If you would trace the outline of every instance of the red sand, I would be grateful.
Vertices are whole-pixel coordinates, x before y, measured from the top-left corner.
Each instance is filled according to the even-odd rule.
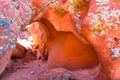
[[[97,74],[97,70],[98,70],[97,68],[89,69],[84,69],[76,71],[69,71],[65,69],[61,68],[57,68],[50,70],[47,69],[47,67],[46,62],[42,62],[39,60],[25,61],[27,60],[21,59],[17,59],[13,61],[13,69],[11,70],[6,70],[1,77],[0,80],[94,80],[94,78]]]

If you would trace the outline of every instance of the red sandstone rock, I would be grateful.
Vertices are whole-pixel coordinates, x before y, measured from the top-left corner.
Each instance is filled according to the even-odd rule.
[[[71,70],[75,70],[80,68],[85,67],[96,65],[98,64],[98,61],[96,53],[92,46],[90,46],[88,41],[82,36],[76,30],[69,11],[63,7],[61,6],[53,6],[46,8],[41,14],[44,16],[40,16],[41,18],[36,17],[36,21],[39,21],[39,23],[35,22],[29,26],[28,30],[32,35],[36,41],[40,46],[44,46],[43,45],[44,40],[46,43],[45,45],[48,50],[48,55],[49,55],[48,59],[48,63],[49,67],[53,68],[56,67],[64,67]],[[43,41],[41,40],[43,37]],[[45,35],[42,34],[44,33]],[[88,60],[85,59],[87,58]],[[46,40],[47,38],[47,42]]]
[[[0,76],[2,73],[5,69],[10,60],[11,55],[12,51],[13,50],[8,50],[10,51],[6,51],[6,54],[0,57]]]
[[[97,65],[99,61],[98,60],[95,50],[89,45],[85,44],[78,39],[72,32],[56,31],[52,24],[49,21],[42,19],[42,23],[40,22],[35,22],[29,26],[28,31],[32,34],[36,41],[41,46],[41,43],[38,42],[42,42],[42,44],[45,40],[45,44],[42,45],[46,47],[48,51],[48,64],[49,68],[53,68],[62,67],[66,68],[70,70],[76,70],[81,68],[93,66]],[[45,32],[43,33],[47,35],[42,37],[40,36],[42,36],[41,32]],[[41,40],[42,38],[43,40],[43,41]],[[43,54],[45,53],[40,53]],[[62,24],[61,25],[62,27]],[[36,38],[37,37],[39,38]]]
[[[12,51],[15,46],[15,44],[14,44],[17,37],[18,31],[20,30],[18,30],[21,26],[22,25],[25,23],[26,24],[28,23],[31,15],[31,9],[29,5],[29,2],[30,0],[29,1],[25,0],[26,1],[22,0],[19,1],[19,0],[16,1],[10,0],[5,1],[7,0],[0,0],[0,5],[1,3],[0,8],[0,76],[1,74],[4,70],[5,69],[7,64],[10,60],[11,54],[12,56]],[[21,12],[25,11],[24,12],[24,13]]]
[[[88,13],[84,20],[84,24],[82,28],[83,32],[86,37],[93,45],[98,54],[99,59],[101,64],[99,78],[98,76],[97,80],[119,80],[120,78],[119,76],[120,72],[120,58],[119,60],[120,49],[119,38],[120,40],[119,34],[120,28],[120,1],[110,0],[101,1],[97,0],[91,0],[90,3],[92,5],[90,5]]]
[[[84,9],[83,12],[77,13],[76,15],[80,14],[80,18],[84,19],[83,18],[85,17],[83,26],[82,27],[83,32],[84,36],[89,40],[84,39],[83,36],[79,35],[71,18],[71,14],[68,12],[61,18],[59,15],[59,11],[57,12],[54,10],[61,10],[60,6],[57,6],[57,9],[48,8],[43,11],[42,13],[42,17],[41,22],[37,23],[34,24],[35,28],[31,28],[35,31],[29,31],[35,39],[37,43],[41,46],[43,45],[43,41],[47,41],[46,40],[46,37],[42,38],[41,31],[39,31],[39,26],[43,28],[43,23],[46,26],[50,26],[55,27],[55,29],[51,31],[46,31],[42,32],[48,34],[49,32],[53,34],[49,39],[47,34],[48,39],[46,44],[49,54],[48,64],[51,68],[56,67],[61,67],[61,66],[71,70],[75,70],[76,69],[94,64],[94,65],[98,63],[98,59],[97,58],[96,53],[93,48],[94,47],[98,54],[101,63],[100,72],[100,73],[97,79],[100,80],[118,80],[120,79],[119,75],[120,71],[119,66],[120,68],[119,61],[120,63],[119,54],[120,56],[119,34],[120,28],[119,30],[120,22],[120,4],[119,0],[110,0],[112,1],[107,0],[103,1],[97,0],[91,0],[90,3],[90,7],[87,15],[87,12],[88,8]],[[6,65],[7,60],[4,54],[4,59],[2,55],[1,61],[3,61],[6,63],[4,64],[0,62],[0,74],[1,73]],[[41,0],[33,0],[33,6],[38,8]],[[92,48],[89,44],[88,41],[94,46]],[[13,17],[13,15],[10,8],[9,14],[10,13]],[[11,54],[7,54],[8,60]],[[62,4],[63,4],[63,0],[58,1]],[[25,13],[24,15],[23,13],[24,18],[26,17]],[[39,18],[35,19],[39,21]],[[3,45],[2,41],[0,45]],[[45,40],[42,41],[41,39],[45,39]],[[56,29],[58,31],[53,31]],[[0,36],[3,35],[2,32]],[[89,59],[91,60],[85,60],[87,59],[85,58]],[[21,8],[24,10],[24,7]],[[23,23],[22,21],[21,19],[21,23]],[[75,54],[74,52],[76,52],[76,56]],[[2,64],[3,67],[1,67]]]
[[[41,57],[41,59],[45,59],[46,55],[44,55],[45,49],[45,45],[47,38],[48,34],[47,36],[48,33],[45,31],[44,30],[41,26],[45,26],[41,23],[40,25],[38,22],[35,22],[27,26],[28,27],[28,31],[33,37],[36,43],[37,45],[38,43],[38,47],[36,51],[38,52],[36,54],[38,58]],[[35,50],[34,48],[33,50]]]
[[[59,6],[52,6],[50,7],[49,7],[45,10],[44,10],[42,15],[44,16],[41,18],[45,19],[48,19],[46,20],[50,21],[57,31],[60,31],[71,32],[81,41],[86,44],[90,44],[89,43],[83,36],[79,34],[75,27],[75,24],[74,24],[72,19],[71,16],[70,12],[65,9],[64,10],[64,6],[62,10],[63,11],[60,11],[58,10],[62,8]],[[56,9],[54,9],[54,7],[58,8]],[[40,20],[43,21],[42,19]],[[62,13],[62,17],[61,15]]]
[[[97,65],[99,61],[98,60],[95,50],[89,45],[84,44],[75,37],[74,34],[67,32],[60,32],[56,33],[56,36],[54,40],[49,40],[49,42],[50,44],[48,44],[46,45],[50,47],[48,50],[49,55],[48,58],[48,64],[49,68],[63,67],[70,70],[76,70],[82,68],[89,67]],[[49,45],[51,44],[51,46]]]
[[[39,8],[41,6],[42,0],[32,0],[32,7]]]
[[[14,58],[23,58],[25,55],[27,51],[24,46],[23,46],[18,43],[16,43],[16,47],[13,49],[12,56]]]
[[[98,79],[104,78],[105,80],[108,79],[114,80],[115,79],[119,80],[119,75],[118,77],[119,69],[119,59],[117,59],[119,56],[119,32],[119,13],[120,15],[119,6],[119,1],[105,1],[91,0],[90,3],[89,11],[87,15],[84,20],[84,24],[82,28],[84,35],[92,44],[96,50],[99,54],[98,55],[101,62],[102,68],[101,66],[101,70],[100,77]],[[55,13],[54,12],[50,11],[50,13],[52,12],[52,14],[49,14],[47,17],[49,21],[54,25],[60,22]],[[62,28],[59,29],[69,30],[71,28],[66,29]],[[50,15],[55,16],[53,17],[51,19]],[[45,18],[47,18],[46,17],[44,14]],[[58,21],[57,23],[56,18]],[[49,10],[47,12],[49,13]],[[116,59],[118,60],[113,60]],[[54,18],[55,17],[55,20]]]

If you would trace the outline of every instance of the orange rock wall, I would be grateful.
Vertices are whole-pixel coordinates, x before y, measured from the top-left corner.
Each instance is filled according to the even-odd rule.
[[[37,22],[34,23],[37,25],[33,25],[28,29],[32,29],[28,31],[32,34],[34,34],[35,33],[34,30],[35,32],[35,27],[43,28],[44,30],[45,31],[49,33],[49,37],[48,35],[46,43],[45,45],[48,51],[48,67],[51,68],[63,67],[68,69],[71,70],[76,70],[82,68],[94,66],[98,64],[99,63],[96,52],[95,51],[93,47],[87,44],[85,44],[78,39],[72,32],[58,31],[56,31],[53,25],[48,21],[47,20],[45,21],[42,20],[42,22],[44,25],[44,26],[40,24],[39,26]],[[32,35],[35,36],[39,35],[40,38],[41,34],[40,33],[36,33],[38,35]],[[36,39],[37,43],[38,43],[42,40]],[[41,23],[40,21],[39,23]],[[45,28],[46,27],[48,28]]]
[[[87,39],[91,42],[98,53],[98,55],[101,65],[100,70],[100,74],[97,80],[119,80],[120,78],[118,75],[120,74],[120,66],[119,68],[120,61],[119,54],[120,46],[119,42],[120,36],[119,38],[120,24],[120,6],[120,1],[112,0],[101,1],[95,0],[91,0],[90,3],[92,5],[90,5],[88,13],[84,20],[84,23],[82,27],[83,32]]]

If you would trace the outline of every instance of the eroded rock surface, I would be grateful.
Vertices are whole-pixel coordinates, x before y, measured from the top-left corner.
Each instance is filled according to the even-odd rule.
[[[112,0],[98,1],[100,0],[92,0],[90,1],[91,7],[90,5],[89,10],[87,15],[84,20],[84,24],[82,28],[85,36],[91,42],[98,53],[98,56],[101,63],[101,71],[98,80],[119,80],[120,78],[118,75],[120,72],[119,63],[120,65],[119,53],[120,55],[119,48],[120,47],[119,40],[120,22],[120,1]]]
[[[2,73],[6,66],[7,62],[9,62],[9,58],[10,60],[12,50],[15,46],[15,42],[17,38],[18,32],[19,34],[19,29],[21,28],[21,24],[22,26],[25,22],[27,24],[29,21],[31,14],[31,9],[29,5],[28,4],[24,4],[24,3],[25,2],[27,3],[28,1],[26,0],[26,1],[23,2],[23,0],[19,1],[15,1],[17,0],[13,1],[9,0],[5,1],[6,0],[0,0],[0,5],[1,3],[0,8],[0,74]],[[23,12],[24,10],[24,14]]]

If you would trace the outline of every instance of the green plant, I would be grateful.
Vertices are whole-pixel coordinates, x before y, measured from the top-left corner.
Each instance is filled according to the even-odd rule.
[[[63,17],[67,12],[63,6],[55,6],[51,8],[61,17]]]
[[[72,4],[73,12],[75,12],[75,13],[83,10],[87,8],[88,6],[88,2],[85,0],[74,0],[70,3]]]

